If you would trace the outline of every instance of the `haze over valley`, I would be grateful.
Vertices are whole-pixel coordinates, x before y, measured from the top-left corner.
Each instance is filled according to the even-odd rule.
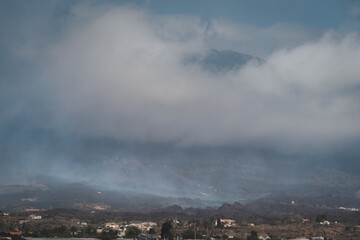
[[[266,1],[222,3],[218,1],[193,3],[186,1],[167,3],[160,1],[35,1],[0,1],[0,210],[22,212],[32,208],[46,211],[59,208],[89,211],[108,211],[150,213],[165,211],[201,216],[233,213],[225,208],[240,209],[233,217],[249,216],[278,217],[291,213],[308,214],[323,211],[347,221],[339,207],[359,209],[360,195],[360,17],[360,5],[355,1],[299,2],[300,10],[288,1],[279,1],[284,10]],[[287,207],[292,200],[299,203],[293,210]],[[273,14],[263,14],[257,3]],[[356,212],[348,218],[359,220]]]

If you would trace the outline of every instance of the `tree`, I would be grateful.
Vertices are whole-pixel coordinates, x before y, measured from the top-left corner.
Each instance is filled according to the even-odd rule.
[[[94,227],[88,226],[87,227],[85,230],[85,232],[87,236],[91,236],[94,237],[96,232],[96,229]]]
[[[252,230],[254,231],[251,231],[251,235],[247,236],[247,240],[258,240],[259,239],[256,231]]]
[[[68,236],[68,230],[66,226],[64,225],[57,227],[52,230],[53,234],[58,237],[64,237]]]
[[[196,234],[193,229],[190,228],[188,229],[183,232],[182,232],[181,236],[182,234],[183,239],[195,239],[195,233],[196,235],[196,239],[201,239],[203,238],[200,232],[196,231]]]
[[[70,232],[73,236],[77,230],[78,229],[74,226],[73,225],[70,229]]]
[[[173,231],[172,222],[173,221],[169,220],[164,223],[163,224],[161,230],[161,238],[165,239],[169,239],[173,237]]]
[[[113,231],[111,228],[108,232],[103,231],[100,235],[97,236],[97,238],[104,240],[109,240],[116,239],[117,237],[117,231]]]
[[[152,228],[150,228],[148,232],[149,233],[151,238],[152,238],[155,233],[155,230]]]
[[[240,226],[248,226],[249,225],[247,221],[243,220],[240,222]]]
[[[327,220],[327,216],[324,214],[318,214],[316,217],[316,221],[318,222],[322,222]]]
[[[202,224],[203,227],[205,231],[206,236],[207,236],[211,235],[214,225],[213,221],[209,220],[211,221],[204,220]]]
[[[46,237],[50,237],[51,236],[50,231],[49,229],[45,228],[43,229],[41,229],[40,234],[41,236]]]
[[[219,217],[218,219],[217,217],[216,222],[216,226],[219,228],[223,228],[223,225]]]
[[[125,237],[128,238],[134,238],[138,236],[141,232],[142,231],[138,228],[134,226],[131,226],[127,228],[125,232]]]
[[[284,224],[288,224],[301,223],[303,222],[303,217],[299,215],[289,215],[285,216],[282,220],[283,225]]]
[[[281,240],[281,238],[275,235],[271,235],[271,233],[269,236],[271,240]]]

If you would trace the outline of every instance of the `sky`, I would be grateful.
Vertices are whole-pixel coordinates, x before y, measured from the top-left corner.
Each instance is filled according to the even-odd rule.
[[[360,175],[360,152],[358,148],[360,137],[360,5],[358,1],[265,1],[154,1],[10,1],[2,0],[0,4],[0,162],[1,183],[10,183],[19,171],[28,175],[45,174],[61,177],[95,181],[91,176],[100,171],[104,176],[104,182],[131,182],[129,175],[140,174],[139,166],[152,166],[152,172],[140,171],[144,178],[161,183],[171,172],[184,176],[191,170],[181,167],[192,161],[213,166],[215,173],[218,166],[235,160],[240,168],[253,164],[267,170],[276,165],[276,173],[285,176],[295,172],[300,162],[306,169],[314,167],[344,172],[348,178]],[[197,56],[206,56],[212,49],[222,53],[244,54],[254,57],[240,67],[220,72],[208,71],[198,63],[186,61]],[[178,187],[175,180],[167,189]]]

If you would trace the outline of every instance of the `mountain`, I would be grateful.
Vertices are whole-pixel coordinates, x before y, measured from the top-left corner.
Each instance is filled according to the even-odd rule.
[[[209,206],[213,206],[218,204],[217,202],[207,201],[198,199],[180,198],[165,197],[142,193],[138,193],[129,191],[117,191],[91,186],[85,183],[58,183],[51,185],[38,184],[22,185],[0,185],[0,209],[11,211],[24,211],[27,209],[37,209],[46,210],[52,208],[71,208],[87,210],[110,211],[147,211],[169,207],[170,210],[174,208],[170,206],[178,203],[180,210],[184,207],[192,207],[203,208]]]
[[[264,62],[260,58],[245,54],[234,51],[226,50],[220,50],[212,49],[204,53],[193,54],[185,59],[185,64],[196,64],[200,65],[203,70],[213,73],[226,72],[239,69],[241,67],[246,64],[250,61],[255,61],[259,63]]]
[[[287,215],[298,214],[307,218],[314,217],[318,214],[323,213],[327,215],[333,220],[339,220],[343,222],[355,222],[360,220],[359,212],[345,210],[338,207],[351,208],[360,208],[360,202],[356,194],[340,195],[327,194],[323,195],[301,194],[272,194],[254,201],[245,205],[238,202],[220,204],[216,202],[197,199],[164,197],[148,194],[144,194],[125,191],[117,191],[102,189],[83,183],[60,183],[55,184],[11,185],[0,186],[0,210],[23,212],[27,211],[44,211],[40,214],[63,214],[68,215],[74,213],[88,217],[90,212],[96,213],[100,216],[120,213],[124,219],[150,219],[159,220],[171,216],[184,219],[205,218],[230,218],[242,221],[265,223],[280,220]],[[67,211],[71,209],[75,211]]]

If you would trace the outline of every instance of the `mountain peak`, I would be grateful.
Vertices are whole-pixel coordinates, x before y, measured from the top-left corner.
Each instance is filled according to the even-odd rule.
[[[260,63],[264,61],[262,59],[246,54],[240,53],[235,51],[227,50],[221,50],[211,49],[204,53],[193,54],[189,57],[185,59],[185,63],[190,64],[196,64],[200,65],[203,70],[213,73],[227,72],[232,70],[236,70],[238,69],[247,63],[252,60],[256,60]]]
[[[183,211],[183,208],[180,206],[175,204],[170,206],[169,206],[162,209],[163,211],[168,212],[174,213],[178,213]]]

